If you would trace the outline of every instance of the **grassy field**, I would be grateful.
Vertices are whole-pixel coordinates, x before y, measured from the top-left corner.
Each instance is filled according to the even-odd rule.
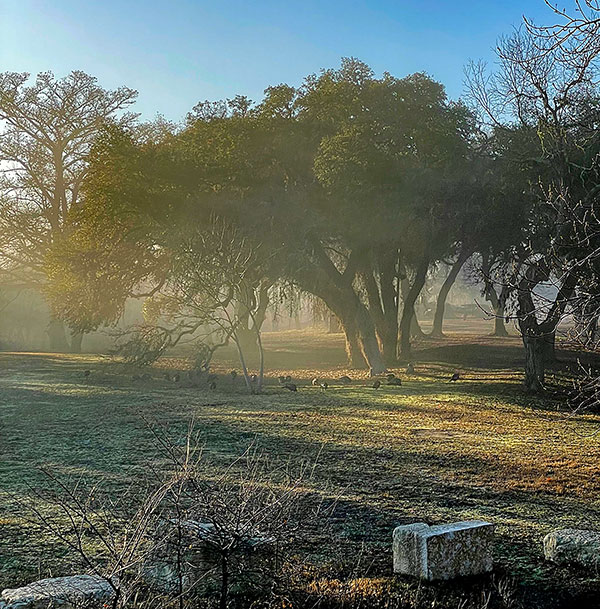
[[[398,524],[420,521],[435,523],[472,519],[488,520],[497,524],[495,555],[498,573],[514,579],[522,595],[528,595],[528,606],[564,606],[573,595],[588,599],[600,594],[599,574],[559,568],[542,561],[542,538],[555,527],[600,528],[600,415],[570,416],[561,399],[536,400],[521,392],[522,349],[518,338],[497,339],[452,334],[440,341],[423,340],[416,345],[414,376],[395,369],[404,382],[401,388],[383,387],[375,392],[364,373],[345,369],[341,336],[292,331],[265,335],[268,383],[264,395],[246,396],[240,381],[234,385],[226,374],[235,364],[234,352],[221,352],[215,368],[222,376],[215,391],[162,379],[163,369],[186,370],[185,358],[163,358],[152,371],[152,381],[133,381],[131,369],[98,356],[0,353],[0,588],[19,584],[35,576],[61,572],[61,548],[49,539],[39,538],[12,507],[11,497],[26,497],[32,487],[45,483],[39,467],[49,467],[59,475],[104,481],[116,492],[130,484],[158,454],[145,418],[169,425],[173,436],[183,438],[189,419],[194,418],[208,452],[224,460],[240,453],[254,440],[275,460],[317,459],[310,491],[337,499],[330,535],[315,536],[311,559],[337,578],[354,576],[384,578],[391,576],[391,531]],[[300,387],[296,394],[278,387],[276,376],[289,372]],[[331,379],[327,392],[309,385],[313,376]],[[355,379],[349,387],[334,383],[344,373]],[[461,380],[455,384],[447,382],[454,370],[461,370]],[[573,354],[563,353],[563,362],[573,360]]]

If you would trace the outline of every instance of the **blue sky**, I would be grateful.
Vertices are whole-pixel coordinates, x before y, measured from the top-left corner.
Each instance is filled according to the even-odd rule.
[[[105,88],[127,85],[140,91],[136,110],[149,119],[159,113],[174,121],[180,119],[199,100],[231,97],[239,93],[259,101],[265,87],[280,83],[299,84],[305,75],[338,64],[341,56],[355,56],[367,62],[378,73],[387,70],[397,77],[423,70],[446,85],[450,97],[458,98],[463,90],[463,67],[470,58],[493,61],[492,49],[498,36],[511,31],[525,13],[540,22],[554,21],[542,0],[356,0],[304,0],[300,2],[265,0],[229,1],[179,0],[0,0],[0,70],[36,72],[52,69],[58,77],[78,68],[96,76]]]

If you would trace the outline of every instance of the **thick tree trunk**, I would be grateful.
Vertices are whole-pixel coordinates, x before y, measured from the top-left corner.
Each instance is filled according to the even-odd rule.
[[[374,373],[378,374],[386,370],[378,345],[373,321],[353,285],[358,266],[362,263],[362,252],[351,252],[346,267],[343,272],[336,267],[328,256],[320,243],[316,242],[313,252],[315,262],[312,269],[307,267],[295,273],[295,278],[300,287],[320,298],[336,315],[344,328],[347,340],[347,346],[351,365],[357,364],[355,330],[357,331],[364,360]]]
[[[71,353],[78,354],[82,354],[82,344],[84,336],[83,332],[75,332],[71,331],[71,344],[70,349]]]
[[[327,303],[334,310],[341,323],[344,330],[349,365],[354,368],[370,368],[376,375],[384,372],[386,368],[379,348],[373,322],[366,308],[357,295],[353,292],[348,294],[343,303]]]
[[[367,310],[359,301],[357,304],[357,321],[361,343],[364,355],[372,374],[380,374],[386,371],[386,367],[378,343],[373,322]]]
[[[526,390],[531,393],[540,393],[544,391],[545,365],[546,363],[545,358],[547,349],[545,341],[543,336],[535,336],[524,334],[522,337],[525,350],[525,378],[524,382]]]
[[[359,337],[358,328],[354,320],[347,320],[342,324],[345,337],[345,346],[349,367],[357,369],[363,369],[367,367],[367,363],[362,351]]]
[[[397,362],[398,328],[398,300],[397,287],[394,283],[396,277],[395,264],[391,265],[387,262],[384,266],[384,270],[378,273],[379,285],[375,277],[375,271],[371,268],[366,268],[361,274],[368,301],[368,310],[374,325],[385,364],[392,366]]]
[[[495,312],[494,331],[493,336],[500,337],[506,337],[509,335],[507,331],[505,326],[504,307],[501,307]]]
[[[50,321],[47,328],[47,332],[49,339],[49,347],[51,352],[66,352],[69,350],[69,346],[67,342],[65,327],[63,322],[55,317],[51,317]]]
[[[449,273],[441,287],[437,298],[433,324],[431,334],[432,337],[443,337],[443,323],[446,300],[449,293],[456,280],[461,269],[471,254],[471,252],[461,250]]]
[[[411,324],[415,316],[414,307],[416,301],[425,283],[426,278],[429,265],[429,257],[425,256],[419,264],[413,283],[410,288],[404,299],[402,314],[400,325],[400,351],[403,356],[409,356],[411,351]]]

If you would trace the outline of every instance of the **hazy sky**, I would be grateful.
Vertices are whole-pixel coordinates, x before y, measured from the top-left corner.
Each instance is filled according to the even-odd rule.
[[[554,21],[542,0],[345,0],[304,0],[293,2],[282,0],[231,0],[227,2],[196,0],[0,0],[0,70],[36,72],[51,69],[59,77],[76,68],[97,76],[101,84],[108,88],[124,84],[140,91],[137,108],[146,119],[160,113],[173,120],[180,119],[199,100],[231,97],[239,93],[259,101],[265,86],[281,83],[299,84],[305,75],[339,64],[340,56],[355,56],[367,62],[378,73],[387,70],[397,77],[423,70],[446,85],[450,97],[459,97],[463,89],[463,67],[469,58],[493,60],[492,51],[496,38],[520,23],[523,13],[541,22]]]

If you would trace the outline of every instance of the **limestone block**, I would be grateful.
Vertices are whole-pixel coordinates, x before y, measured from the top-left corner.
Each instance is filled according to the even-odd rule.
[[[393,533],[393,567],[395,573],[409,575],[425,580],[446,580],[461,576],[475,575],[491,571],[493,566],[492,555],[492,548],[494,525],[483,521],[466,521],[443,525],[429,526],[424,523],[419,523],[397,527]]]

